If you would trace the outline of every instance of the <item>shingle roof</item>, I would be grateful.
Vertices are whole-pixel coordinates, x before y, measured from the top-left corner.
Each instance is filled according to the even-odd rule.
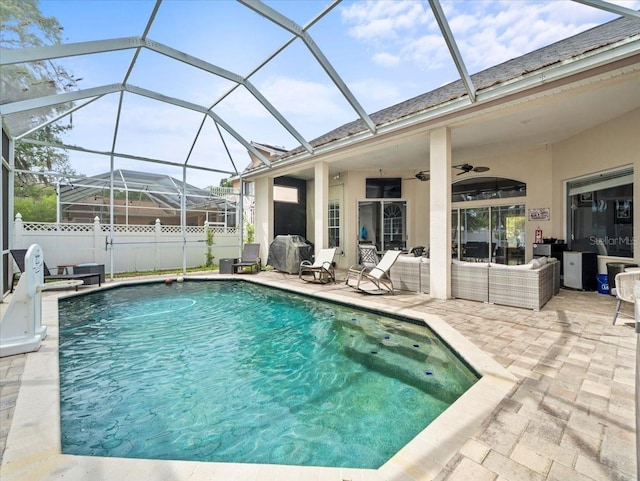
[[[565,61],[636,35],[640,34],[640,21],[622,17],[563,40],[471,75],[472,82],[478,92],[488,88]],[[376,126],[383,125],[457,99],[467,95],[463,82],[458,80],[437,89],[381,110],[370,115]],[[353,135],[368,129],[363,120],[359,119],[343,125],[311,141],[312,147],[318,147]],[[279,160],[289,157],[303,151],[301,146],[282,155]]]

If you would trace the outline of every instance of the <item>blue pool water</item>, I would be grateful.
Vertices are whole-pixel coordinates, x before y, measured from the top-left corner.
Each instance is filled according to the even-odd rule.
[[[378,468],[477,381],[478,377],[427,328],[374,313],[240,281],[213,281],[172,284],[150,284],[106,290],[59,301],[62,450],[67,454],[161,459]]]

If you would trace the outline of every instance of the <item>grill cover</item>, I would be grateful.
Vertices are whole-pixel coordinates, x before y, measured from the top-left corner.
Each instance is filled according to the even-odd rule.
[[[278,235],[272,242],[269,247],[267,263],[276,269],[276,270],[296,275],[299,271],[299,265],[304,260],[311,260],[312,256],[312,246],[308,244],[302,236],[294,235]]]

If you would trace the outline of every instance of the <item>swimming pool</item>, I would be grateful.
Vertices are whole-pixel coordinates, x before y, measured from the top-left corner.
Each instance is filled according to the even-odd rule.
[[[476,381],[478,377],[427,328],[380,315],[240,281],[178,283],[170,287],[159,284],[112,289],[60,301],[60,368],[62,452],[69,454],[281,464],[363,467],[378,468]]]

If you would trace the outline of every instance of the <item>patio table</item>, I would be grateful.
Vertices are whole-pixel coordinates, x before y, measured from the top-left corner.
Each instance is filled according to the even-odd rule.
[[[77,264],[59,264],[57,267],[57,273],[58,275],[69,274],[68,268],[72,268]]]

